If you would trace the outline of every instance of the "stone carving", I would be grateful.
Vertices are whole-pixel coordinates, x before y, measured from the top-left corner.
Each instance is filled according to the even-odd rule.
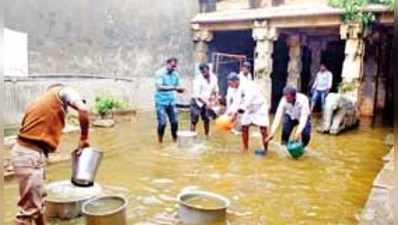
[[[301,51],[300,38],[298,35],[294,35],[289,38],[288,42],[289,48],[289,55],[290,59],[288,65],[288,73],[287,84],[293,86],[297,88],[300,88],[300,76],[302,68],[301,55]]]
[[[359,113],[356,105],[350,98],[345,96],[342,94],[334,93],[330,93],[326,98],[325,105],[322,116],[322,121],[320,127],[316,130],[323,133],[337,134],[344,130],[357,126],[359,122]]]
[[[345,60],[343,64],[342,76],[344,81],[349,82],[359,78],[362,74],[362,68],[364,51],[365,45],[363,39],[363,29],[362,25],[358,24],[345,24],[340,27],[340,34],[342,39],[346,39],[345,56]]]
[[[267,21],[255,21],[252,36],[256,43],[254,63],[254,74],[255,78],[260,85],[260,88],[265,96],[268,103],[270,104],[271,100],[271,86],[272,82],[270,76],[272,71],[272,67],[273,61],[272,62],[273,46],[274,42],[277,38],[277,32],[275,28],[269,27]]]
[[[194,51],[194,60],[195,64],[204,63],[204,62],[208,62],[208,44],[213,38],[213,33],[207,30],[200,29],[200,27],[197,23],[192,26],[193,31]]]

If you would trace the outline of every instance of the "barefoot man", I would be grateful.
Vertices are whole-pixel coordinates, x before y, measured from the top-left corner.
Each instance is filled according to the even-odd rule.
[[[158,124],[157,128],[158,142],[162,144],[168,117],[170,123],[173,142],[177,142],[178,122],[176,103],[176,92],[182,93],[186,90],[184,88],[180,87],[181,83],[179,74],[176,70],[178,61],[176,58],[172,57],[167,60],[164,68],[159,69],[156,73],[156,90],[154,98],[155,98],[155,105]]]
[[[261,133],[263,146],[263,151],[267,151],[267,144],[266,140],[267,136],[267,127],[269,126],[268,107],[259,87],[255,83],[251,81],[247,81],[245,85],[241,84],[239,75],[233,72],[228,75],[228,88],[231,89],[231,93],[234,93],[228,104],[226,113],[233,118],[234,122],[240,113],[241,115],[242,135],[243,149],[244,151],[248,151],[249,147],[249,129],[252,124],[259,127]]]
[[[205,136],[208,137],[210,129],[210,118],[215,118],[215,114],[211,108],[217,104],[219,96],[218,80],[216,76],[210,72],[210,69],[207,63],[203,63],[199,65],[199,69],[201,74],[196,77],[193,84],[193,97],[191,101],[190,111],[191,115],[191,131],[196,131],[196,126],[199,120],[200,116],[204,124],[204,128]]]
[[[290,136],[293,130],[293,128],[297,126],[297,128],[293,136],[293,140],[301,140],[305,148],[307,146],[310,140],[311,134],[311,128],[310,109],[308,97],[303,94],[297,92],[296,88],[290,86],[286,86],[283,91],[284,96],[281,100],[278,107],[271,129],[267,142],[273,138],[275,133],[281,122],[283,123],[281,144],[286,146],[289,141]]]
[[[19,185],[19,191],[20,197],[17,204],[19,209],[16,219],[16,225],[31,225],[33,221],[37,225],[47,225],[44,215],[44,198],[45,194],[44,187],[44,173],[48,154],[53,152],[58,148],[65,123],[66,112],[70,108],[77,110],[80,124],[81,131],[78,145],[78,149],[82,149],[89,146],[89,112],[84,100],[80,97],[78,93],[71,88],[60,84],[56,84],[49,87],[44,94],[36,99],[28,106],[22,121],[21,127],[18,134],[17,141],[12,150],[11,157],[11,162],[15,170],[15,174]]]

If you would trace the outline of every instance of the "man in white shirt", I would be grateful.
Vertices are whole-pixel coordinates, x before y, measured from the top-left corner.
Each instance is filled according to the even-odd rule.
[[[282,145],[287,145],[292,131],[295,126],[297,126],[297,128],[293,138],[295,140],[301,140],[304,146],[307,146],[310,140],[311,134],[311,125],[309,101],[307,97],[303,94],[297,92],[296,88],[290,86],[286,86],[283,91],[284,96],[281,100],[278,106],[277,110],[271,129],[271,131],[267,139],[267,142],[273,138],[283,118],[282,141],[281,139]]]
[[[196,130],[196,126],[199,120],[199,117],[201,117],[204,123],[204,127],[205,135],[208,136],[210,129],[210,118],[215,117],[215,113],[210,109],[217,104],[219,94],[218,81],[216,76],[210,72],[209,66],[204,63],[199,65],[199,70],[201,74],[196,77],[193,84],[193,96],[191,102],[191,130],[194,131]]]
[[[259,127],[261,132],[263,145],[264,149],[263,151],[267,151],[267,144],[266,140],[267,136],[267,129],[269,125],[268,111],[268,107],[266,103],[265,99],[260,90],[258,86],[253,82],[248,82],[244,86],[241,84],[239,75],[233,72],[228,75],[228,87],[230,95],[229,101],[233,102],[227,102],[227,109],[226,113],[231,116],[235,122],[239,114],[241,115],[242,134],[243,150],[248,152],[249,144],[249,128],[251,125],[255,125]]]
[[[251,63],[247,61],[245,61],[242,66],[241,70],[239,74],[240,86],[239,90],[240,89],[248,83],[253,82],[253,77],[251,73]],[[241,134],[242,130],[241,119],[241,115],[239,114],[236,119],[234,128],[232,130],[233,133],[236,134]],[[235,94],[238,90],[239,89],[237,89],[228,88],[227,93],[226,100],[227,98],[227,108],[228,106],[228,102],[232,102],[232,99]]]
[[[246,81],[253,81],[253,77],[251,73],[251,63],[247,61],[246,60],[243,64],[243,65],[239,74],[240,82],[242,83],[246,83]]]
[[[312,112],[316,104],[319,100],[320,98],[321,102],[322,108],[323,109],[325,103],[325,99],[327,95],[332,87],[333,80],[333,76],[331,72],[328,70],[324,64],[320,64],[320,70],[317,74],[314,83],[312,87],[312,93],[311,112]]]

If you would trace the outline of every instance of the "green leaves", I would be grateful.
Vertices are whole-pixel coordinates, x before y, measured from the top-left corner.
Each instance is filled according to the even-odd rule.
[[[99,113],[100,114],[105,114],[110,111],[114,109],[124,108],[126,104],[126,103],[123,102],[112,97],[106,96],[102,96],[100,97],[96,97],[95,102],[95,111]]]
[[[395,0],[370,0],[370,3],[379,4],[383,4],[388,6],[390,10],[393,10],[395,5]]]
[[[372,3],[382,4],[387,5],[391,8],[393,8],[395,1],[396,0],[329,0],[329,5],[336,8],[340,8],[344,9],[344,13],[342,16],[342,21],[347,24],[348,23],[361,23],[365,27],[376,20],[376,17],[374,13],[370,12],[364,12],[364,8],[367,4]]]

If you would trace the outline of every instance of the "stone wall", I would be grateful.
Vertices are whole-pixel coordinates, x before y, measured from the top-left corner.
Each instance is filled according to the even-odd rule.
[[[111,93],[127,101],[134,107],[138,109],[148,109],[153,106],[152,99],[154,86],[153,75],[156,70],[163,65],[166,58],[173,56],[179,58],[179,68],[186,87],[190,89],[193,76],[193,47],[190,20],[198,11],[198,1],[176,0],[153,0],[149,1],[135,0],[43,0],[37,1],[15,0],[5,0],[5,25],[12,29],[28,33],[28,50],[29,74],[52,74],[52,76],[39,78],[29,76],[20,79],[14,78],[6,80],[5,119],[7,124],[19,123],[22,112],[28,102],[40,94],[49,84],[61,81],[71,85],[77,89],[92,102],[95,95],[102,93]],[[91,78],[70,75],[72,74],[92,74]],[[99,79],[99,74],[107,74],[107,79]]]
[[[37,1],[15,0],[5,0],[5,25],[10,28],[28,33],[29,57],[29,68],[30,74],[43,73],[75,73],[112,74],[116,76],[130,76],[149,77],[169,56],[176,56],[181,60],[180,68],[183,75],[192,75],[192,43],[190,27],[190,20],[198,11],[198,1],[176,0],[153,0],[149,1],[135,0],[43,0]]]
[[[73,75],[72,75],[49,75],[45,76],[39,76],[22,78],[20,77],[7,77],[5,83],[5,99],[3,103],[3,110],[5,123],[8,127],[20,123],[22,117],[25,109],[28,103],[43,93],[50,84],[58,83],[62,83],[70,86],[77,90],[88,103],[91,109],[94,107],[95,97],[100,96],[111,96],[121,100],[127,103],[130,109],[145,110],[153,110],[153,103],[154,81],[152,77],[125,77],[113,78],[110,76]],[[178,101],[186,103],[189,99],[189,93],[179,97]],[[184,85],[190,82],[189,80],[182,81]]]

